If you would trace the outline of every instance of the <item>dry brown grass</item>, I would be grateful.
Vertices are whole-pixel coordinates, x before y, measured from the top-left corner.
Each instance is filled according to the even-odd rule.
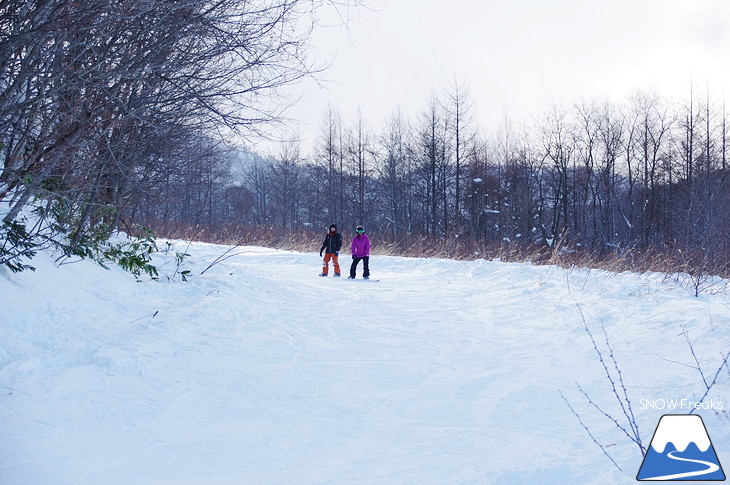
[[[730,277],[730,259],[726,257],[712,260],[702,251],[688,251],[670,247],[641,249],[631,247],[605,252],[584,250],[564,238],[555,241],[553,246],[509,242],[487,243],[465,238],[448,239],[409,235],[400,237],[371,235],[374,255],[383,255],[464,260],[480,259],[555,265],[568,268],[579,267],[600,269],[615,273],[628,272],[642,273],[655,272],[671,275],[680,273],[695,279],[698,286],[709,276]],[[173,239],[201,241],[225,245],[258,246],[305,252],[318,252],[324,237],[324,231],[301,230],[290,234],[283,234],[277,228],[236,224],[229,224],[215,229],[157,223],[150,225],[157,236]],[[345,233],[343,252],[347,251],[352,235]]]
[[[175,225],[159,222],[146,225],[152,229],[156,236],[172,239],[206,242],[215,244],[239,246],[258,246],[289,250],[305,251],[312,251],[315,246],[318,251],[324,236],[306,230],[284,235],[278,230],[272,227],[256,226],[231,223],[214,229],[208,227]]]

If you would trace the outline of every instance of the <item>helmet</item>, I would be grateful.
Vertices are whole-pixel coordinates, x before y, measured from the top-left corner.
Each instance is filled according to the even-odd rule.
[[[358,225],[356,228],[356,232],[360,234],[364,233],[364,227],[362,225]]]

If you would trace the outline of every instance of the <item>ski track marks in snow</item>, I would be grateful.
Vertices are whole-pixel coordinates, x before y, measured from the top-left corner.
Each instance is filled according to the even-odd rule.
[[[198,274],[226,248],[196,242],[190,248],[193,277],[190,282],[136,282],[118,269],[106,271],[86,262],[54,269],[47,256],[38,256],[39,272],[0,277],[0,431],[0,483],[117,484],[364,483],[631,483],[641,458],[629,442],[584,403],[574,388],[577,381],[616,415],[600,365],[583,327],[583,315],[600,343],[604,324],[633,397],[689,397],[698,390],[693,372],[662,359],[691,362],[680,326],[686,325],[708,362],[722,350],[728,336],[727,295],[696,297],[651,275],[615,275],[597,271],[483,261],[467,262],[373,256],[370,269],[379,284],[352,284],[344,279],[317,277],[321,260],[315,255],[251,248]],[[618,472],[585,434],[560,398],[560,389],[575,403],[596,434],[619,444],[612,450],[626,473]],[[641,412],[639,420],[648,434],[658,417],[657,412]]]

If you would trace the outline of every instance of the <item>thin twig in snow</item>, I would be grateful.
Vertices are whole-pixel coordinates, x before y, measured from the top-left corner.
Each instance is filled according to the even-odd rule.
[[[627,408],[624,409],[624,413],[637,439],[636,442],[644,452],[645,451],[642,445],[641,446],[640,434],[629,396],[625,384],[623,380],[622,373],[615,358],[613,350],[610,344],[605,326],[602,323],[602,329],[604,333],[606,346],[609,350],[609,355],[614,365],[614,367],[618,375],[619,382],[623,393],[623,398]]]
[[[131,324],[147,318],[154,318],[159,313],[159,309],[157,312],[156,310],[153,314],[141,317],[128,323],[129,324]]]
[[[241,238],[236,244],[227,250],[219,256],[203,270],[200,274],[202,275],[214,266],[223,261],[241,254],[245,254],[245,251],[242,251],[231,254],[227,254],[235,249],[243,245],[250,245],[257,242],[267,241],[269,238],[264,238],[256,240],[245,241],[245,238]]]
[[[584,395],[593,406],[608,418],[616,424],[618,428],[622,431],[640,448],[642,455],[646,454],[646,450],[642,443],[638,426],[632,409],[630,400],[621,373],[609,342],[605,326],[601,326],[605,334],[606,345],[609,350],[609,356],[613,363],[614,368],[618,374],[618,381],[622,389],[623,399],[617,388],[616,382],[597,343],[588,326],[580,305],[576,304],[579,310],[584,326],[586,332],[591,340],[593,347],[604,370],[606,377],[611,385],[613,395],[616,399],[629,426],[631,433],[628,432],[625,427],[621,426],[616,419],[609,415],[593,402],[587,394],[580,388]]]
[[[562,391],[559,391],[562,398],[573,414],[576,417],[583,428],[586,431],[593,441],[611,461],[617,468],[619,471],[623,471],[614,459],[608,453],[603,445],[600,444],[594,436],[589,429],[584,423],[578,414],[573,408],[567,399],[563,394]]]
[[[580,385],[576,384],[579,390],[583,395],[591,406],[593,406],[596,410],[615,424],[617,428],[627,436],[630,440],[638,445],[642,450],[642,454],[644,449],[641,443],[623,426],[613,417],[605,411],[597,404],[593,401],[587,393]]]
[[[706,388],[709,390],[709,386],[706,378],[702,370],[702,368],[694,349],[693,343],[689,337],[686,327],[682,324],[682,329],[683,335],[690,349],[693,358],[696,364],[696,367],[694,367],[699,373],[701,377]]]
[[[728,360],[730,357],[730,350],[724,357],[722,364],[718,368],[714,376],[712,382],[708,386],[706,391],[703,395],[698,402],[703,402],[709,393],[711,389],[715,384],[722,369],[728,364]],[[692,409],[689,414],[693,414],[696,409]]]

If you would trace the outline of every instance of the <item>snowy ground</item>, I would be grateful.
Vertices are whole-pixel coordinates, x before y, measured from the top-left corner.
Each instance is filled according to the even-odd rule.
[[[175,270],[171,257],[159,256],[162,280],[138,282],[117,268],[107,271],[87,261],[54,268],[50,255],[35,258],[38,271],[12,275],[0,270],[0,482],[4,485],[47,484],[381,484],[609,484],[633,483],[642,459],[638,447],[587,403],[576,384],[621,422],[625,422],[584,327],[584,319],[602,345],[604,325],[618,362],[646,446],[663,410],[642,409],[642,400],[697,399],[705,390],[682,331],[685,326],[704,370],[710,380],[730,346],[730,296],[726,293],[693,295],[689,289],[661,275],[610,274],[597,271],[483,261],[470,262],[373,256],[371,270],[378,283],[319,277],[319,255],[250,248],[200,274],[226,247],[195,243],[188,265],[194,275],[189,283],[164,279]],[[730,468],[730,373],[724,368],[707,400],[723,403],[723,410],[699,410],[726,473]],[[561,390],[622,470],[618,470],[591,439],[559,395]]]

